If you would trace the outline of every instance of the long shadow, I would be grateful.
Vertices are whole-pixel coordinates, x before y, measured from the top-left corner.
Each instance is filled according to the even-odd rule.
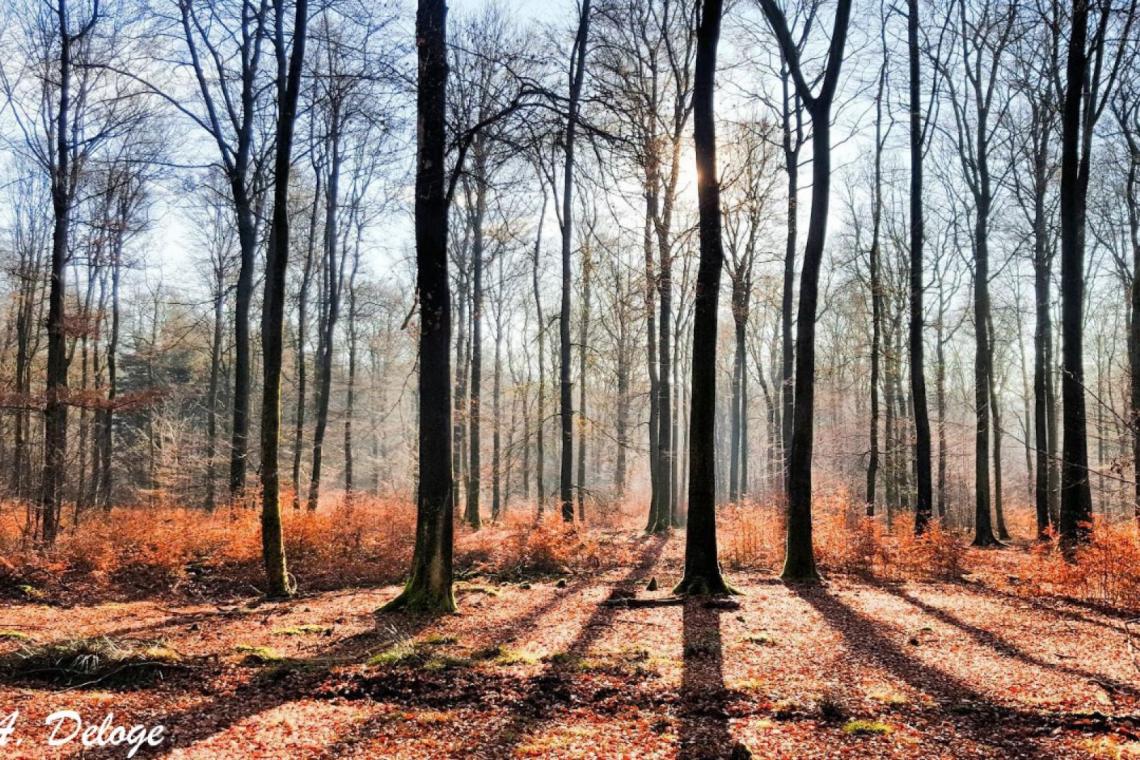
[[[721,608],[711,608],[698,599],[689,599],[684,603],[683,618],[683,663],[680,711],[679,759],[684,760],[701,760],[730,756],[732,740],[729,730],[728,696],[723,677],[723,654],[720,623]]]
[[[824,588],[812,585],[789,584],[789,589],[819,613],[831,627],[843,636],[851,657],[879,666],[917,690],[932,696],[953,714],[954,723],[969,730],[969,737],[979,743],[995,748],[1012,757],[1039,756],[1039,742],[1028,732],[1015,732],[1016,725],[1038,727],[1042,716],[994,704],[989,698],[966,683],[943,671],[929,666],[907,655],[893,640],[882,633],[876,621],[846,605]]]
[[[1078,604],[1072,598],[1064,596],[1053,597],[1057,603],[1052,604],[1033,597],[1015,594],[981,583],[958,582],[953,584],[953,588],[962,590],[977,596],[1027,604],[1035,610],[1048,613],[1073,622],[1097,626],[1127,635],[1123,624],[1134,617],[1130,613],[1110,608],[1090,607],[1086,604]],[[1122,621],[1120,625],[1095,618],[1060,605],[1067,605],[1084,609],[1109,619]]]
[[[472,702],[484,705],[484,697],[495,691],[509,692],[512,717],[489,740],[467,745],[458,754],[464,757],[506,757],[537,726],[543,724],[552,712],[572,703],[571,687],[577,665],[621,608],[599,604],[579,630],[577,636],[559,657],[550,659],[540,673],[523,681],[513,678],[488,678],[482,675],[478,684],[466,684],[441,697],[443,704]],[[660,558],[668,539],[664,536],[646,538],[636,565],[622,578],[611,586],[609,599],[630,596],[639,583],[647,577]],[[364,722],[325,750],[324,757],[334,758],[367,741],[384,729],[386,721],[380,717]],[[505,631],[509,642],[533,628],[535,622],[565,600],[565,595],[560,595],[526,614]],[[574,586],[595,585],[590,580],[584,580]],[[384,689],[379,696],[382,701],[386,696],[387,685],[380,684]],[[430,695],[419,694],[419,698],[431,699]]]
[[[1114,691],[1136,698],[1140,696],[1140,689],[1105,675],[1079,668],[1049,662],[1033,655],[1006,641],[991,631],[966,622],[951,613],[923,601],[907,591],[884,584],[869,583],[874,586],[904,601],[928,615],[965,633],[972,639],[1004,656],[1034,667],[1053,671],[1106,685]]]
[[[490,750],[492,758],[506,756],[521,743],[533,728],[544,723],[554,708],[564,708],[571,700],[570,684],[576,672],[575,664],[583,658],[622,608],[599,604],[581,627],[576,637],[558,659],[551,659],[540,674],[531,679],[525,694],[513,705],[514,717],[487,745],[470,748],[470,755],[482,755]],[[608,598],[613,599],[631,596],[637,585],[647,577],[659,560],[668,540],[668,535],[648,538],[637,563],[623,578],[613,585]]]
[[[172,714],[138,715],[133,720],[151,719],[151,724],[160,723],[168,727],[166,742],[149,752],[145,748],[140,754],[163,756],[218,734],[242,720],[297,699],[319,686],[334,665],[364,661],[369,654],[398,641],[413,637],[440,619],[434,616],[419,616],[402,613],[377,613],[375,628],[341,639],[309,657],[288,659],[279,669],[267,669],[229,694],[221,695],[198,707]],[[160,630],[167,627],[197,623],[204,625],[217,618],[254,617],[259,613],[242,610],[207,610],[197,612],[176,614],[162,621],[135,627],[126,626],[106,634],[111,636]],[[590,578],[581,578],[571,583],[565,590],[531,609],[523,616],[510,621],[507,640],[513,640],[570,595],[591,583]],[[166,686],[155,688],[156,703],[160,703],[162,694],[190,688],[220,674],[221,668],[215,665],[212,673],[197,672],[191,677],[174,678]],[[95,752],[92,757],[114,757],[116,753],[109,751],[104,755]],[[288,603],[293,607],[300,599]]]
[[[166,740],[155,749],[145,748],[135,757],[144,755],[161,757],[190,747],[196,743],[223,732],[242,720],[295,700],[316,689],[327,676],[331,667],[349,662],[362,661],[367,654],[381,647],[413,636],[440,618],[431,615],[377,614],[377,627],[372,630],[344,638],[310,658],[288,660],[278,668],[265,669],[230,692],[210,699],[207,703],[170,714],[161,713],[161,695],[167,693],[165,688],[155,691],[157,708],[148,714],[131,715],[132,722],[146,722],[150,725],[162,724],[167,727]],[[101,758],[121,757],[121,749],[110,748],[106,751],[89,753],[88,757]],[[193,686],[192,682],[175,680],[170,683],[170,692],[177,693]],[[197,681],[200,685],[208,676],[198,673]]]

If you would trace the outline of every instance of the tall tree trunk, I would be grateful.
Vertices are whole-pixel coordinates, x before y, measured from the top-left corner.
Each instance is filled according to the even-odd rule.
[[[786,233],[781,309],[781,434],[780,439],[785,501],[788,497],[790,454],[792,443],[794,412],[794,376],[795,344],[793,338],[795,261],[797,252],[799,153],[802,142],[800,120],[801,106],[785,70],[782,77],[783,96],[782,101],[783,145],[787,183]],[[796,121],[794,137],[792,123],[793,115]]]
[[[545,468],[545,439],[544,435],[545,415],[545,368],[546,354],[545,333],[546,325],[542,305],[539,281],[542,230],[548,201],[546,186],[542,185],[543,200],[539,218],[533,250],[532,282],[537,320],[538,358],[539,372],[536,417],[536,453],[535,474],[537,513],[540,519],[543,513],[545,496],[544,474]]]
[[[658,336],[656,312],[656,267],[653,256],[652,233],[653,224],[658,212],[658,178],[655,170],[647,168],[646,212],[643,235],[646,281],[644,302],[646,313],[647,371],[649,378],[649,444],[650,506],[646,530],[650,532],[664,532],[667,528],[667,521],[662,519],[661,496],[659,482],[661,452],[659,434],[660,405],[658,363]],[[650,166],[655,165],[651,158]]]
[[[945,305],[944,284],[940,273],[939,280],[939,307],[936,336],[936,403],[938,418],[938,480],[937,517],[942,520],[947,519],[947,497],[948,493],[947,482],[948,447],[946,431],[946,370],[945,347],[947,340],[945,336]]]
[[[676,455],[679,445],[680,423],[680,363],[679,359],[681,346],[680,325],[678,320],[673,339],[673,344],[676,349],[672,366],[673,376],[671,404],[673,410],[673,423],[671,427],[670,462],[669,470],[670,480],[670,495],[669,516],[670,526],[676,528],[681,527],[682,523],[679,510],[678,475],[678,459]]]
[[[994,348],[991,342],[989,390],[993,424],[993,445],[992,449],[994,482],[994,512],[996,520],[997,536],[1000,541],[1009,541],[1009,534],[1005,524],[1004,515],[1002,464],[1002,437],[1001,410],[996,388],[997,382],[993,372],[993,354]],[[992,315],[987,324],[987,331],[990,336],[994,334]]]
[[[876,504],[876,484],[879,466],[879,453],[880,399],[879,392],[882,345],[883,289],[881,270],[881,250],[880,246],[882,207],[882,166],[883,136],[882,123],[883,99],[886,88],[887,58],[884,44],[884,58],[880,69],[876,105],[873,206],[872,211],[872,239],[869,254],[869,268],[872,308],[872,330],[870,380],[870,421],[868,462],[866,476],[866,516],[874,517]]]
[[[586,444],[587,426],[587,379],[588,351],[590,336],[591,281],[592,269],[591,250],[589,245],[585,245],[583,249],[582,268],[582,303],[579,328],[579,434],[577,473],[577,498],[578,520],[585,521],[586,464],[587,448]]]
[[[1050,390],[1052,383],[1052,325],[1050,309],[1051,259],[1047,241],[1044,188],[1039,181],[1034,200],[1034,281],[1035,307],[1034,360],[1034,427],[1036,454],[1035,509],[1038,540],[1044,540],[1052,523],[1049,504],[1052,487],[1051,476],[1057,469],[1051,457],[1050,437],[1055,429],[1049,422],[1054,404]]]
[[[101,428],[101,446],[103,451],[100,457],[101,469],[99,490],[102,500],[102,509],[109,512],[113,499],[113,491],[114,411],[118,394],[118,348],[120,340],[121,322],[121,301],[120,297],[122,266],[122,241],[121,237],[116,240],[111,263],[111,320],[106,359],[107,377],[107,407],[103,413],[103,422]]]
[[[923,261],[924,228],[922,199],[923,187],[922,161],[923,157],[923,123],[920,87],[918,28],[918,0],[908,0],[908,42],[910,109],[910,155],[911,165],[910,198],[910,305],[909,340],[911,375],[911,394],[914,411],[916,443],[915,448],[916,468],[915,531],[920,534],[924,531],[932,513],[931,434],[926,389],[924,360]]]
[[[973,314],[976,338],[975,345],[975,534],[973,545],[983,547],[998,545],[993,533],[991,519],[990,471],[989,467],[990,447],[990,409],[991,353],[988,327],[990,306],[989,301],[988,234],[989,198],[983,195],[976,213],[975,234],[975,266]]]
[[[470,216],[472,239],[472,295],[470,387],[468,414],[469,446],[469,468],[464,519],[474,529],[480,528],[481,454],[481,428],[482,352],[484,245],[484,232],[483,228],[487,194],[485,153],[477,148],[473,167],[475,190],[475,207]]]
[[[1130,238],[1132,249],[1132,279],[1130,297],[1131,302],[1129,328],[1130,396],[1130,422],[1134,473],[1140,473],[1140,138],[1140,105],[1133,104],[1130,119],[1125,115],[1120,117],[1121,127],[1126,139],[1129,152],[1129,167],[1126,182],[1126,199]],[[1133,519],[1140,527],[1140,476],[1136,476],[1133,497]]]
[[[97,394],[105,391],[104,358],[101,348],[104,332],[103,324],[108,304],[108,276],[109,262],[101,261],[99,276],[99,292],[96,317],[93,324],[94,342],[92,353],[93,375],[93,384]],[[97,506],[99,495],[98,491],[101,473],[101,460],[103,449],[101,445],[102,427],[104,419],[104,408],[97,408],[93,414],[92,432],[90,437],[91,473],[83,498],[85,507]]]
[[[417,102],[418,125],[415,218],[418,299],[421,315],[419,393],[419,479],[417,491],[417,529],[411,576],[404,591],[385,607],[437,611],[454,611],[455,601],[452,589],[453,507],[452,487],[450,370],[451,322],[447,250],[448,213],[444,171],[446,132],[447,52],[445,0],[419,0],[416,23],[418,65]]]
[[[318,348],[317,364],[318,376],[316,419],[312,445],[312,460],[307,505],[309,512],[318,509],[323,460],[323,446],[328,424],[336,327],[339,317],[341,293],[344,279],[345,256],[343,250],[338,250],[340,239],[338,223],[339,215],[339,183],[342,164],[341,147],[341,116],[339,103],[335,101],[330,114],[329,136],[331,151],[329,171],[326,184],[324,243],[326,294],[322,336]]]
[[[322,189],[323,171],[316,171],[312,209],[309,218],[306,251],[298,297],[297,348],[297,396],[294,429],[294,439],[292,469],[292,481],[293,489],[292,508],[297,511],[300,507],[301,481],[300,477],[306,407],[307,378],[306,341],[308,326],[308,299],[312,276],[316,234],[318,200],[321,196]]]
[[[498,302],[495,317],[495,339],[492,398],[493,412],[492,457],[492,521],[499,521],[503,501],[502,482],[501,410],[502,350],[504,284],[503,259],[500,255],[498,277]],[[509,464],[508,466],[508,499],[509,497]]]
[[[455,358],[455,391],[453,445],[452,453],[455,490],[453,496],[457,503],[463,496],[463,485],[466,480],[467,461],[464,455],[467,425],[467,385],[470,354],[470,343],[467,338],[469,286],[469,279],[465,271],[461,271],[459,278],[458,308],[454,314],[456,325]]]
[[[351,500],[354,490],[354,466],[353,427],[355,407],[358,341],[357,289],[356,282],[360,264],[360,251],[364,225],[358,219],[352,266],[347,286],[348,296],[348,363],[344,431],[344,486],[346,498]]]
[[[571,378],[571,342],[570,331],[571,309],[571,261],[573,222],[574,150],[580,98],[584,77],[590,17],[590,0],[583,0],[580,10],[579,23],[574,48],[564,143],[565,155],[563,175],[562,216],[562,260],[561,265],[562,287],[560,319],[560,411],[561,433],[560,497],[562,518],[568,523],[574,520],[574,508],[572,500],[573,428],[573,412]]]
[[[211,344],[210,372],[207,399],[206,497],[205,506],[208,511],[212,511],[216,505],[216,473],[218,405],[224,316],[225,294],[226,293],[224,265],[220,259],[215,265],[213,316],[213,330]]]
[[[894,393],[895,379],[899,370],[899,357],[895,349],[893,337],[898,332],[899,326],[896,316],[892,314],[887,324],[886,339],[885,371],[882,391],[885,403],[885,447],[884,456],[885,474],[886,524],[888,529],[892,526],[894,512],[900,501],[898,460],[900,448],[899,441],[899,427]],[[890,308],[893,313],[897,307],[893,298]]]
[[[749,480],[749,460],[750,456],[749,433],[749,385],[748,374],[746,366],[742,366],[741,387],[741,433],[740,456],[740,499],[746,503],[751,497],[751,490]]]
[[[1085,211],[1089,164],[1088,151],[1082,151],[1082,110],[1087,74],[1087,32],[1089,8],[1088,0],[1072,0],[1072,32],[1068,47],[1066,89],[1063,108],[1060,200],[1061,236],[1062,365],[1063,447],[1061,473],[1061,510],[1059,526],[1062,546],[1070,556],[1077,545],[1087,538],[1092,512],[1088,467],[1086,410],[1084,391],[1083,341]]]
[[[734,308],[734,358],[731,393],[730,420],[730,453],[729,502],[734,504],[739,503],[741,491],[741,464],[743,444],[742,419],[744,414],[742,396],[742,376],[745,372],[745,324],[742,318],[736,315],[737,308]],[[732,300],[734,305],[742,298],[736,292],[743,287],[742,277],[738,276],[740,285],[735,279],[732,284],[733,288]]]
[[[251,352],[250,317],[257,252],[257,227],[244,173],[234,174],[231,181],[237,214],[240,255],[240,265],[235,291],[235,303],[234,324],[235,332],[234,383],[232,396],[233,416],[231,435],[230,480],[229,484],[231,498],[240,497],[245,489],[248,463],[249,413],[251,390]]]
[[[40,513],[41,537],[45,544],[54,544],[58,531],[66,469],[68,401],[68,361],[66,347],[65,278],[73,197],[70,139],[72,135],[71,90],[72,45],[79,38],[70,32],[67,0],[59,0],[56,9],[60,36],[58,100],[55,129],[55,141],[51,181],[51,191],[54,220],[51,254],[49,302],[47,322],[48,348],[46,377],[44,427],[44,461],[41,485]],[[98,18],[93,16],[89,23],[93,25]]]
[[[1019,357],[1019,366],[1022,382],[1022,392],[1023,410],[1021,422],[1023,430],[1023,439],[1026,468],[1026,496],[1029,501],[1034,501],[1035,497],[1034,485],[1035,477],[1033,455],[1031,411],[1032,399],[1030,388],[1029,373],[1024,346],[1024,315],[1022,309],[1020,284],[1017,291],[1017,307],[1015,311],[1017,330],[1017,342]]]
[[[291,595],[293,590],[288,578],[279,502],[279,450],[281,422],[280,408],[285,288],[290,240],[288,197],[292,147],[303,66],[307,27],[308,0],[296,0],[291,52],[287,56],[284,32],[284,0],[277,0],[275,11],[275,37],[280,105],[276,130],[275,185],[263,300],[264,306],[262,329],[263,361],[263,397],[261,421],[262,550],[267,579],[266,596],[277,598]]]
[[[615,497],[620,500],[624,496],[627,482],[627,458],[630,397],[630,363],[627,351],[619,349],[619,354],[616,358],[617,366],[617,403],[615,429],[616,441],[614,480]],[[622,349],[626,348],[623,341]],[[1140,434],[1136,437],[1140,441]]]
[[[831,107],[842,63],[850,12],[850,0],[838,0],[827,61],[818,96],[813,96],[800,68],[799,57],[783,14],[773,0],[761,0],[764,12],[779,41],[783,56],[795,80],[797,91],[811,117],[813,156],[812,179],[812,203],[802,269],[797,326],[794,414],[791,448],[788,471],[787,550],[782,576],[786,579],[818,579],[812,545],[812,464],[814,425],[815,341],[819,278],[826,235],[831,171],[830,141]]]
[[[722,11],[722,0],[703,0],[697,36],[693,99],[694,105],[694,142],[697,170],[700,257],[694,306],[694,324],[689,458],[690,472],[684,575],[674,592],[678,594],[718,594],[732,591],[721,576],[717,550],[715,509],[716,503],[715,477],[716,347],[719,289],[724,257],[721,235],[721,213],[717,170],[714,101],[716,54]]]

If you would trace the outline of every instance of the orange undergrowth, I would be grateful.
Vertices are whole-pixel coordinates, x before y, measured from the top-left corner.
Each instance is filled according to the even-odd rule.
[[[934,524],[923,537],[914,537],[908,520],[898,519],[894,531],[888,532],[883,519],[864,517],[862,504],[855,504],[843,490],[818,497],[813,502],[813,540],[817,561],[823,571],[892,578],[951,579],[959,577],[963,571],[965,544],[961,537]],[[746,503],[725,507],[720,514],[720,532],[724,558],[729,567],[778,570],[783,559],[785,529],[782,511],[774,507]]]
[[[1062,554],[1055,539],[1035,545],[1032,552],[1033,561],[1026,566],[1026,576],[1015,576],[1007,579],[1013,587],[1021,587],[1031,594],[1055,594],[1127,609],[1140,610],[1140,543],[1135,525],[1130,522],[1109,523],[1097,516],[1091,526],[1090,539],[1087,544],[1078,548],[1072,561],[1068,561]]]
[[[44,552],[24,537],[25,512],[21,505],[0,503],[0,596],[68,601],[86,598],[139,598],[160,593],[212,597],[255,592],[262,584],[259,511],[252,507],[225,507],[212,512],[172,506],[125,507],[82,515],[79,527],[69,526],[52,549]],[[1140,610],[1140,547],[1133,524],[1095,521],[1089,544],[1078,551],[1076,563],[1064,560],[1053,541],[1035,546],[1026,537],[1008,550],[981,551],[968,548],[969,536],[934,525],[923,537],[914,537],[909,516],[900,515],[889,532],[882,517],[865,518],[862,505],[840,489],[814,499],[814,547],[821,571],[893,580],[956,580],[977,575],[985,582],[1024,595],[1053,595]],[[457,578],[481,575],[508,581],[532,576],[592,572],[631,564],[636,548],[634,539],[644,517],[640,498],[621,502],[587,501],[588,527],[564,524],[554,504],[540,521],[535,519],[533,505],[514,505],[502,519],[475,531],[457,522],[455,558]],[[317,511],[284,509],[283,520],[289,566],[302,592],[402,582],[410,562],[415,532],[415,507],[410,501],[357,495],[351,501],[331,495]],[[718,531],[722,560],[727,570],[779,570],[784,556],[784,510],[773,504],[746,503],[718,508]],[[1022,511],[1009,510],[1015,535],[1031,535],[1033,522],[1017,522]]]
[[[225,507],[214,511],[170,506],[115,507],[110,513],[94,512],[81,516],[79,527],[69,526],[49,551],[37,547],[24,536],[25,509],[15,504],[0,504],[0,595],[61,599],[96,596],[131,598],[172,592],[190,595],[249,594],[263,584],[259,511],[251,507]],[[282,516],[289,569],[303,591],[401,582],[409,566],[415,537],[415,506],[407,501],[357,495],[351,500],[327,499],[317,511],[284,509]],[[457,575],[484,574],[513,577],[583,571],[615,566],[628,558],[627,541],[609,532],[568,527],[553,512],[537,523],[531,510],[518,506],[501,521],[473,531],[457,523],[455,558]]]

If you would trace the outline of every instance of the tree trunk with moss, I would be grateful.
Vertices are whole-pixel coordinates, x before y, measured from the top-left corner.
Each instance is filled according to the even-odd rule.
[[[279,504],[280,470],[278,461],[281,426],[280,410],[285,290],[289,248],[288,188],[291,165],[291,155],[304,56],[307,25],[307,0],[298,0],[295,10],[291,55],[287,57],[284,30],[284,9],[279,5],[276,9],[274,35],[278,72],[278,86],[281,105],[277,120],[274,201],[266,266],[262,334],[264,387],[261,420],[262,549],[267,579],[266,596],[277,598],[289,596],[293,590],[288,578]]]
[[[419,347],[419,479],[417,493],[417,528],[411,574],[404,591],[384,608],[448,612],[455,610],[452,561],[453,545],[453,489],[451,445],[450,350],[451,315],[447,252],[448,215],[444,168],[446,137],[446,87],[447,83],[446,0],[419,0],[416,23],[416,35],[419,72],[417,94],[418,133],[415,214],[417,289],[421,323]]]

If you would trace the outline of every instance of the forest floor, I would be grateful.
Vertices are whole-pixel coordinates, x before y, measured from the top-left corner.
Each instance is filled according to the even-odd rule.
[[[969,574],[959,582],[889,582],[834,574],[820,585],[788,585],[766,572],[731,572],[731,582],[743,593],[730,601],[634,606],[620,600],[666,598],[680,574],[683,539],[622,535],[636,561],[623,569],[502,583],[473,577],[458,584],[459,614],[430,619],[375,611],[399,590],[393,586],[312,593],[278,604],[251,598],[188,604],[184,598],[56,605],[28,601],[0,603],[0,656],[37,644],[94,636],[148,653],[140,677],[40,682],[35,671],[0,683],[0,722],[15,709],[21,714],[0,755],[7,757],[81,756],[79,739],[53,750],[46,747],[45,717],[56,710],[73,709],[91,724],[114,712],[113,724],[165,725],[165,741],[136,755],[203,758],[382,757],[751,757],[1140,757],[1140,673],[1129,614],[1062,598],[1018,595],[1003,584],[1030,555],[1024,548],[968,553]],[[87,749],[84,757],[127,757],[127,746]],[[645,590],[654,577],[661,589]]]

